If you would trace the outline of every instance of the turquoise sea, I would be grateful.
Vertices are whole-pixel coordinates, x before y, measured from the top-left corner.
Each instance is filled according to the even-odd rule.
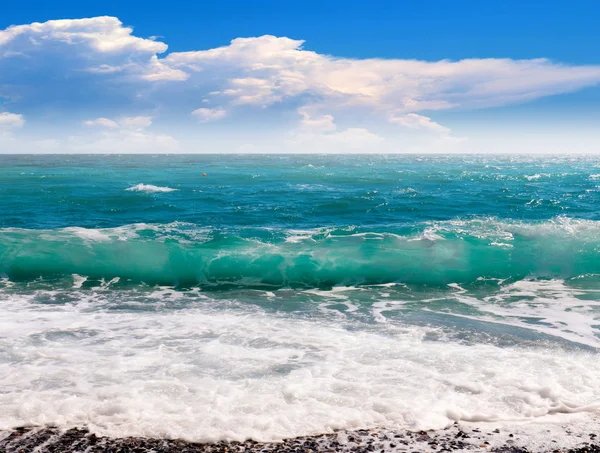
[[[442,428],[456,421],[508,423],[561,422],[599,415],[600,400],[600,157],[524,156],[127,155],[77,156],[72,155],[0,156],[0,408],[0,429],[30,424],[88,427],[101,434],[181,437],[192,440],[245,439],[272,440],[339,429],[382,427],[418,429]]]

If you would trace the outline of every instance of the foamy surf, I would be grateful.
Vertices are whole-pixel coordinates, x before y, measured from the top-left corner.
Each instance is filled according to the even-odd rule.
[[[221,310],[217,300],[194,299],[182,293],[179,297],[180,309],[154,311],[163,303],[177,307],[177,300],[157,298],[158,305],[125,309],[126,294],[119,311],[106,310],[107,294],[78,292],[69,305],[39,305],[35,299],[3,294],[2,345],[3,355],[14,359],[0,363],[0,406],[0,430],[23,425],[86,426],[98,434],[112,436],[162,436],[206,442],[227,439],[269,441],[330,431],[374,426],[392,429],[442,429],[456,422],[494,422],[494,426],[538,420],[565,423],[564,413],[595,414],[600,410],[600,390],[597,385],[600,368],[597,352],[562,348],[538,342],[509,345],[455,340],[440,328],[403,325],[393,320],[375,328],[352,317],[326,316],[306,318],[275,313],[234,303],[229,310]]]

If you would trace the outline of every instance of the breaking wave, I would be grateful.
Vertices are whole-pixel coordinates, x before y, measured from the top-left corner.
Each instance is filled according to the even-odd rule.
[[[303,231],[293,230],[271,231],[267,234],[210,230],[187,224],[170,224],[156,225],[138,224],[108,229],[69,228],[50,230],[0,229],[0,274],[12,280],[79,275],[94,279],[118,277],[122,280],[152,284],[216,286],[326,287],[341,285],[381,284],[395,282],[420,285],[446,285],[453,282],[463,284],[487,278],[509,279],[540,278],[567,278],[600,273],[600,222],[559,217],[549,221],[532,223],[485,218],[413,225],[386,231],[363,231],[351,228],[327,228]]]
[[[147,184],[140,183],[131,187],[125,190],[134,192],[155,193],[164,193],[176,191],[177,189],[172,188],[168,187],[164,187]]]

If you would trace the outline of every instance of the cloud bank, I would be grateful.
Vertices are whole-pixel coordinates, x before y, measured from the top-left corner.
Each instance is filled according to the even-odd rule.
[[[62,144],[68,150],[87,149],[126,152],[147,147],[147,152],[163,151],[179,142],[170,132],[182,134],[188,142],[205,139],[234,151],[260,132],[295,149],[299,145],[340,152],[357,145],[391,151],[404,139],[433,140],[439,143],[458,141],[449,127],[435,120],[436,114],[446,111],[491,108],[522,103],[549,96],[571,92],[600,83],[600,66],[574,66],[546,60],[478,59],[430,61],[394,59],[353,59],[321,54],[305,49],[304,41],[285,37],[265,36],[233,39],[228,45],[212,49],[168,53],[168,45],[155,39],[136,36],[133,29],[114,17],[81,18],[13,26],[0,31],[0,129],[11,132],[13,148],[17,129],[35,135],[52,123],[62,136],[42,137],[57,140],[71,137]],[[231,129],[239,136],[239,142],[231,141]]]

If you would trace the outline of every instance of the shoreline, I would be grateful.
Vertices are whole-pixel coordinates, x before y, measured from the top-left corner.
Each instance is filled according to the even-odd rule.
[[[131,453],[235,453],[240,452],[283,453],[350,452],[354,453],[413,452],[443,452],[486,451],[502,453],[600,453],[600,425],[592,432],[573,432],[569,428],[556,426],[543,440],[534,442],[521,432],[496,428],[491,425],[455,424],[443,430],[415,431],[380,429],[345,430],[327,434],[295,437],[278,442],[259,442],[248,440],[243,442],[225,441],[210,443],[197,443],[188,441],[147,437],[131,437],[115,438],[97,435],[84,428],[61,429],[56,427],[22,427],[0,431],[0,452],[5,453],[84,453],[106,453],[110,452]]]

